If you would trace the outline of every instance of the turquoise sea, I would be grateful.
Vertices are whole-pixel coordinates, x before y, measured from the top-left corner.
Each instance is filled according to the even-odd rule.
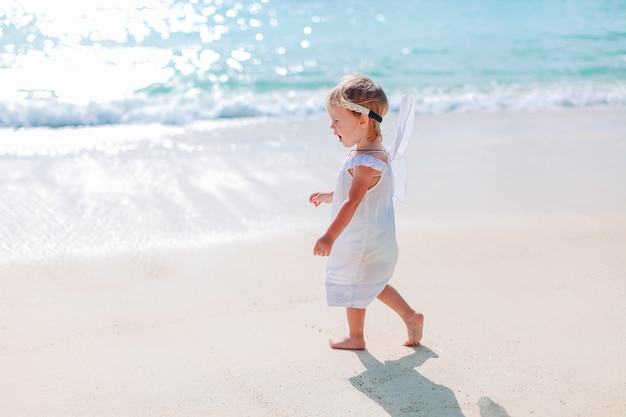
[[[0,0],[0,264],[116,254],[142,254],[155,248],[190,247],[233,239],[247,239],[275,233],[299,233],[326,228],[327,215],[308,204],[309,193],[332,187],[336,170],[344,155],[328,127],[324,104],[325,91],[347,72],[369,74],[385,88],[396,111],[402,94],[415,94],[418,115],[469,111],[478,117],[507,114],[509,110],[538,111],[578,107],[626,107],[626,2],[605,0],[445,1],[380,2],[369,1],[89,0],[56,2],[45,0]],[[433,187],[427,173],[416,179],[417,166],[409,166],[409,183]],[[410,146],[414,156],[433,143],[421,136]],[[411,194],[406,202],[423,211],[426,195]],[[442,150],[441,159],[454,161],[455,150]],[[392,114],[383,125],[383,132],[394,132]]]
[[[275,0],[244,1],[222,0],[86,0],[58,3],[39,0],[3,0],[0,4],[0,127],[66,126],[151,123],[179,125],[199,120],[245,117],[303,115],[324,112],[323,92],[347,72],[360,72],[371,76],[387,90],[395,107],[401,94],[412,93],[418,97],[417,113],[427,114],[456,111],[538,110],[568,107],[626,106],[626,2],[607,0],[510,0],[380,2],[372,0],[313,1]]]

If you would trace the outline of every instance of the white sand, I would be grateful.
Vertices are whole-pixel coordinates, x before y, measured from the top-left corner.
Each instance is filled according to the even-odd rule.
[[[368,350],[360,353],[330,350],[325,341],[346,331],[344,310],[325,307],[323,288],[324,260],[310,255],[314,241],[327,225],[327,208],[311,209],[311,218],[320,228],[298,234],[164,253],[151,252],[140,256],[41,265],[5,266],[0,272],[0,416],[377,416],[496,417],[513,416],[619,416],[626,411],[626,136],[626,110],[574,111],[548,113],[515,113],[419,117],[408,157],[411,170],[409,200],[397,206],[400,259],[393,283],[427,319],[422,348],[401,347],[405,335],[400,320],[378,302],[368,310],[366,329]],[[267,133],[290,128],[282,121],[266,122]],[[326,119],[294,119],[296,123],[326,123]],[[307,136],[321,131],[302,127]]]

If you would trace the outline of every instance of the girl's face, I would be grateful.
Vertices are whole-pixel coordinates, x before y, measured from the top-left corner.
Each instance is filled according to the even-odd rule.
[[[359,144],[367,144],[367,120],[367,116],[362,117],[354,115],[353,112],[345,108],[335,105],[330,104],[327,109],[331,120],[331,124],[330,127],[343,145],[348,148],[352,147]]]

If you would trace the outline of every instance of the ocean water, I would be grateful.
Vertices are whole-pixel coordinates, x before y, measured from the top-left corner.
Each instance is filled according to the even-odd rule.
[[[348,71],[372,75],[387,91],[396,105],[401,94],[412,93],[418,98],[418,113],[597,106],[622,106],[626,104],[626,2],[609,0],[528,1],[454,0],[387,3],[371,0],[315,1],[147,0],[73,1],[68,8],[45,0],[3,0],[0,6],[0,126],[19,127],[155,123],[180,125],[198,120],[244,117],[298,115],[324,112],[323,93]]]
[[[310,142],[310,137],[331,137],[324,115],[324,92],[346,73],[359,72],[374,77],[387,91],[394,111],[402,94],[415,94],[418,114],[557,109],[575,107],[623,107],[626,103],[626,3],[606,0],[538,1],[449,0],[384,3],[377,1],[273,1],[84,0],[60,4],[44,0],[2,0],[0,8],[0,264],[59,260],[115,254],[137,254],[157,248],[192,246],[325,226],[326,214],[311,211],[306,199],[323,184],[330,188],[344,151],[324,142]]]
[[[314,211],[308,201],[309,194],[320,188],[332,188],[337,167],[345,153],[323,138],[331,136],[325,119],[292,121],[285,119],[247,118],[198,123],[187,127],[153,125],[107,126],[56,129],[38,128],[9,131],[0,142],[0,267],[5,264],[86,259],[96,256],[139,256],[172,248],[181,249],[306,231],[316,222],[328,220],[327,208]],[[319,132],[312,136],[299,134],[303,128]]]

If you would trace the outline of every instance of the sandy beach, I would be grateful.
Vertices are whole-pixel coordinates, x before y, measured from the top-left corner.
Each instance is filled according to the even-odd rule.
[[[326,340],[346,333],[345,311],[325,306],[324,259],[312,257],[313,244],[327,226],[329,207],[313,208],[306,199],[311,192],[333,187],[335,160],[316,165],[326,154],[314,153],[302,162],[302,171],[316,173],[294,184],[275,210],[296,213],[305,226],[283,233],[188,247],[149,250],[139,253],[22,263],[4,262],[0,268],[0,417],[284,416],[581,417],[622,416],[626,411],[626,114],[624,108],[417,116],[414,137],[407,154],[410,176],[407,202],[395,204],[400,258],[392,283],[426,319],[422,347],[404,348],[405,330],[400,320],[378,302],[368,309],[366,324],[367,351],[333,351]],[[326,117],[264,119],[241,127],[232,122],[222,135],[299,136],[298,140],[315,144],[330,136]],[[279,160],[273,166],[278,172],[293,161]],[[192,126],[186,134],[197,134]]]

